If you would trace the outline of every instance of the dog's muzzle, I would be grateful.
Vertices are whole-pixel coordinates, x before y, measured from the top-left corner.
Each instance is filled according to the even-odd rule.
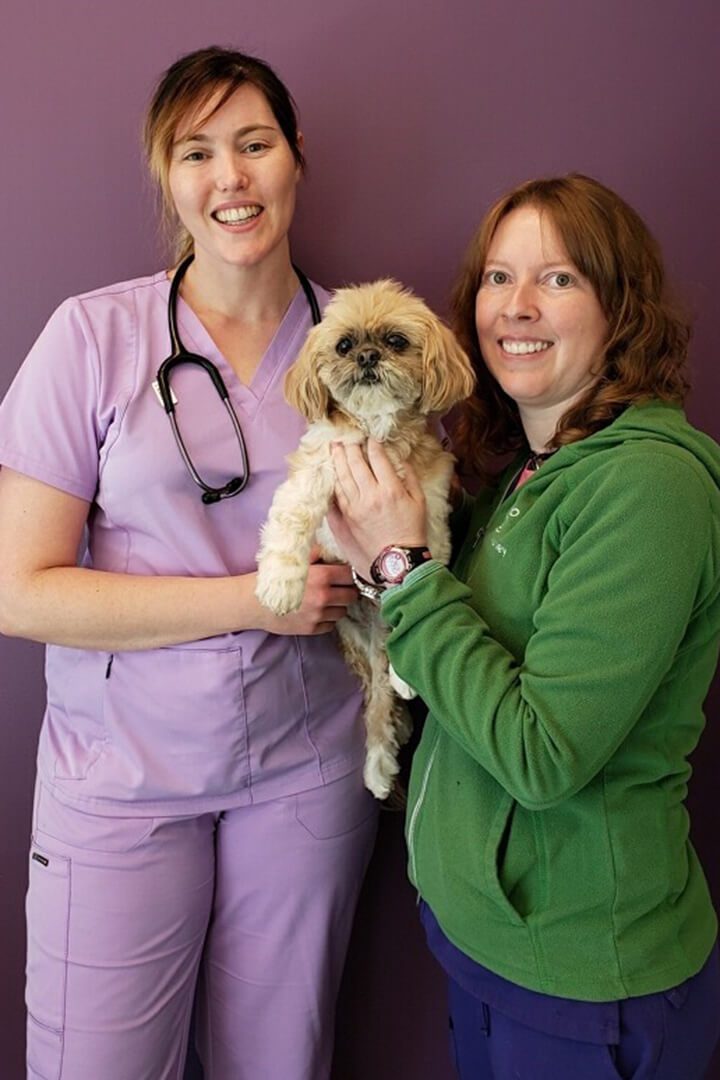
[[[379,381],[379,374],[376,370],[381,358],[379,350],[372,348],[361,349],[357,356],[357,363],[361,370],[361,381],[367,383],[373,383]]]

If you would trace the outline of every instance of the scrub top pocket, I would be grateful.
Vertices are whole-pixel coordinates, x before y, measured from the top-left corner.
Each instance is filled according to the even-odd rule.
[[[107,740],[106,748],[78,795],[103,799],[128,801],[188,799],[198,795],[225,795],[247,786],[249,779],[248,742],[243,673],[243,654],[240,647],[214,648],[196,645],[116,653],[107,678],[103,675],[103,723]]]

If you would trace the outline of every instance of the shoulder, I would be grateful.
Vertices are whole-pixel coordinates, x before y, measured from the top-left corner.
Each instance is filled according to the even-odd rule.
[[[151,327],[157,325],[158,329],[165,328],[168,290],[164,271],[156,274],[116,283],[69,297],[54,312],[39,339],[39,345],[46,341],[55,345],[60,339],[66,341],[69,347],[85,348],[99,356],[121,350],[125,356],[134,353],[138,338]]]
[[[616,536],[636,537],[640,533],[656,537],[672,532],[693,535],[693,540],[707,544],[720,510],[720,491],[717,479],[706,463],[687,448],[661,439],[649,439],[604,448],[565,469],[565,492],[558,509],[560,521],[574,534],[599,529],[612,529]]]
[[[646,490],[655,493],[681,494],[686,487],[695,490],[709,491],[717,487],[705,463],[688,448],[665,440],[648,438],[638,442],[623,443],[602,450],[585,460],[584,467],[578,470],[578,485],[589,485],[626,492],[633,490]]]
[[[109,311],[125,308],[133,308],[137,305],[162,304],[166,302],[169,286],[165,272],[161,271],[153,274],[111,284],[70,297],[61,307],[80,308],[88,318],[105,317]]]
[[[66,298],[54,311],[36,340],[21,369],[24,379],[36,373],[42,378],[66,380],[72,372],[79,378],[91,378],[99,392],[109,373],[114,372],[111,390],[115,394],[130,375],[131,364],[115,362],[119,356],[125,361],[136,356],[138,342],[148,329],[156,326],[158,334],[164,332],[166,313],[166,292],[163,288],[164,272],[117,283]]]

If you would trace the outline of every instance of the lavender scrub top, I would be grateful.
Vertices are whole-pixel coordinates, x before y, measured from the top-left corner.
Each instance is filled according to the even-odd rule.
[[[283,399],[283,380],[311,325],[310,306],[299,288],[249,386],[242,385],[192,310],[180,298],[177,319],[185,347],[214,361],[223,376],[246,439],[250,469],[249,486],[233,498],[207,506],[183,465],[166,416],[152,386],[158,367],[170,350],[167,325],[168,279],[162,272],[69,299],[54,313],[16,377],[0,409],[0,463],[89,502],[87,540],[79,564],[101,570],[139,575],[224,576],[254,571],[259,532],[276,488],[286,476],[285,458],[304,432],[304,421]],[[46,658],[47,703],[37,756],[40,775],[58,798],[97,813],[131,815],[199,813],[250,804],[324,784],[357,768],[363,760],[362,698],[357,682],[345,666],[335,634],[294,637],[249,630],[170,647],[111,653],[50,645]],[[206,372],[183,365],[171,374],[180,430],[201,477],[212,486],[221,485],[240,470],[239,448],[229,418]],[[330,295],[315,288],[322,308]]]

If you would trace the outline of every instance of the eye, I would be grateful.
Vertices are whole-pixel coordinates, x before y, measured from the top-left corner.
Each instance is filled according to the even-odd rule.
[[[198,150],[193,150],[184,155],[183,160],[190,162],[197,162],[205,160],[207,156],[204,151]]]
[[[385,342],[392,350],[399,352],[404,351],[409,346],[410,342],[402,333],[392,332],[385,337]]]
[[[351,338],[347,336],[340,338],[336,345],[336,352],[341,356],[346,356],[353,346],[353,342]]]
[[[267,144],[263,142],[254,141],[244,147],[245,152],[256,155],[267,149]]]
[[[549,275],[548,282],[552,285],[562,289],[566,289],[574,284],[576,280],[573,275],[565,271],[557,271]]]
[[[484,276],[484,282],[491,285],[503,285],[507,283],[509,279],[508,275],[506,272],[499,270],[489,270]]]

